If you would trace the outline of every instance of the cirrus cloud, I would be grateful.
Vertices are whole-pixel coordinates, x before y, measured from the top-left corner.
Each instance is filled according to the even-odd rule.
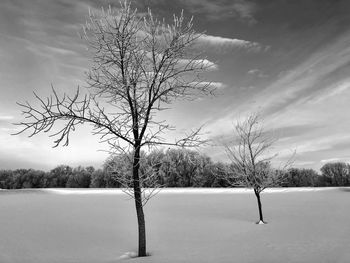
[[[237,50],[245,50],[249,52],[258,52],[263,51],[268,49],[270,47],[264,47],[258,43],[245,40],[230,38],[223,37],[203,34],[198,38],[196,43],[196,47],[200,49],[205,49],[210,52],[222,53],[226,53],[231,52]]]

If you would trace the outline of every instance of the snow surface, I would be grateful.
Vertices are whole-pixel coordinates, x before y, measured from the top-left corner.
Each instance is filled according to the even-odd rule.
[[[165,189],[145,206],[149,257],[133,258],[137,247],[137,226],[133,200],[119,190],[68,190],[64,189],[46,190],[14,190],[0,192],[0,263],[101,263],[124,262],[141,263],[191,262],[195,263],[230,262],[244,263],[323,262],[350,263],[350,188],[298,189],[299,190],[276,191],[271,194],[261,194],[265,220],[269,223],[264,225],[256,225],[258,214],[255,196],[246,192],[212,190],[208,189]]]
[[[253,193],[253,189],[241,188],[165,188],[161,189],[160,193],[167,194],[221,194],[230,194]],[[93,189],[71,188],[64,188],[60,189],[56,188],[41,189],[43,191],[60,194],[77,194],[81,195],[100,194],[110,194],[114,195],[125,194],[122,189]],[[279,193],[283,192],[287,193],[292,192],[307,192],[324,191],[331,190],[334,188],[319,187],[321,188],[313,187],[286,187],[284,188],[268,188],[263,191],[263,193]]]

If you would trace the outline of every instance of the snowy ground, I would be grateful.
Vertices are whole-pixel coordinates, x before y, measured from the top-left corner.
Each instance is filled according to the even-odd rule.
[[[263,207],[268,225],[256,225],[257,213],[255,197],[251,192],[243,189],[234,190],[222,189],[165,189],[147,204],[145,209],[148,238],[148,249],[152,256],[144,258],[126,259],[122,256],[129,252],[136,251],[137,239],[136,217],[132,200],[117,190],[26,190],[0,191],[0,263],[77,263],[148,262],[160,263],[171,262],[231,262],[244,263],[319,262],[346,263],[350,261],[350,188],[321,189],[317,188],[298,188],[294,189],[275,189],[262,195]]]

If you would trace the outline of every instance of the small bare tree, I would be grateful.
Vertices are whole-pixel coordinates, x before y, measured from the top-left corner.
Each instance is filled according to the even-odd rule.
[[[231,186],[239,186],[253,189],[257,200],[259,212],[259,219],[258,224],[264,224],[264,223],[260,193],[269,187],[280,186],[283,180],[283,170],[290,165],[291,159],[280,169],[272,169],[270,161],[278,155],[270,153],[273,145],[276,140],[273,135],[264,132],[262,125],[259,122],[259,114],[251,114],[245,121],[237,123],[235,127],[235,135],[236,139],[233,146],[225,145],[226,152],[232,163],[231,164],[230,171],[227,171],[221,175]]]
[[[131,8],[129,2],[125,1],[118,10],[110,8],[97,14],[90,12],[90,18],[84,27],[82,36],[86,41],[93,55],[93,65],[87,76],[88,89],[84,95],[78,88],[74,96],[60,95],[53,89],[53,95],[44,99],[35,94],[39,104],[19,103],[25,116],[25,120],[19,124],[24,128],[21,132],[31,129],[31,136],[52,130],[56,123],[62,121],[64,126],[55,131],[51,136],[56,137],[55,146],[62,144],[68,145],[71,132],[80,124],[91,124],[94,128],[94,134],[100,136],[101,141],[108,143],[112,152],[132,153],[132,191],[137,213],[139,239],[138,256],[146,256],[146,233],[143,207],[142,182],[146,179],[140,177],[140,171],[141,148],[162,145],[172,145],[184,147],[197,146],[203,142],[200,138],[200,128],[190,132],[181,139],[171,142],[164,141],[162,134],[173,128],[164,121],[156,119],[155,113],[165,109],[163,105],[169,105],[176,99],[191,99],[211,92],[211,86],[201,81],[201,74],[213,65],[199,53],[195,54],[193,45],[201,35],[194,31],[192,20],[185,21],[182,13],[179,17],[174,15],[172,23],[168,24],[163,20],[155,19],[150,10],[145,14],[141,14]]]

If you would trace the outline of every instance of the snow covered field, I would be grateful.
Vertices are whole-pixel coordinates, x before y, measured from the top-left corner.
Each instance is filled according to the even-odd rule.
[[[22,190],[0,191],[0,263],[80,263],[147,262],[163,263],[168,262],[230,262],[245,263],[320,262],[345,263],[350,262],[350,188],[321,189],[317,188],[298,188],[294,189],[276,189],[262,194],[263,208],[267,225],[256,225],[254,221],[258,219],[255,196],[247,190],[211,189],[165,189],[148,203],[145,209],[148,238],[148,251],[153,255],[145,258],[126,259],[122,256],[129,251],[137,251],[137,228],[133,200],[118,190],[69,190],[65,189],[47,190]]]

